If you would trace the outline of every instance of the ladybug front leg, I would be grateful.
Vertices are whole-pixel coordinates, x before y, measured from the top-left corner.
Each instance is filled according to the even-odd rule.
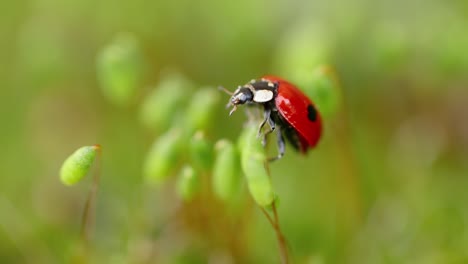
[[[260,124],[258,129],[257,138],[260,137],[263,128],[266,123],[270,118],[271,110],[269,109],[265,109],[264,112],[264,118],[262,122]]]
[[[270,127],[270,130],[269,130],[264,133],[263,132],[262,145],[265,146],[266,144],[266,139],[267,135],[274,131],[276,126],[276,125],[272,118],[271,117],[271,109],[269,108],[265,108],[264,113],[264,119],[260,125],[258,130],[257,137],[261,137],[260,136],[262,133],[262,129],[266,123],[267,121]]]
[[[279,127],[276,131],[277,135],[278,156],[274,157],[269,159],[269,162],[271,162],[279,159],[283,157],[285,152],[285,143],[284,138],[282,132],[280,128]]]

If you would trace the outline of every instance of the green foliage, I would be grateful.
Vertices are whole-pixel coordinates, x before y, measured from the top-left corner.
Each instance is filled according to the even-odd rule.
[[[183,200],[187,202],[191,201],[200,190],[201,185],[200,181],[200,177],[196,171],[191,166],[187,165],[182,168],[182,169],[178,177],[177,186],[177,193]]]
[[[192,131],[204,130],[210,127],[216,112],[215,110],[219,105],[221,96],[218,90],[211,87],[205,87],[207,88],[202,88],[195,93],[192,99],[190,104],[187,109],[186,114],[187,121],[186,125],[188,130],[194,132]]]
[[[181,114],[181,110],[188,100],[191,95],[191,92],[194,87],[194,84],[179,73],[171,72],[165,74],[160,81],[145,98],[140,109],[140,119],[143,125],[153,130],[161,132],[166,130],[169,128],[177,114]]]
[[[189,149],[191,160],[195,168],[201,171],[205,172],[210,170],[213,164],[214,155],[213,151],[213,147],[212,143],[208,141],[205,137],[204,132],[198,131],[191,139],[189,145]]]
[[[175,169],[180,162],[179,160],[182,154],[184,144],[185,140],[180,130],[172,129],[167,132],[163,135],[155,140],[144,162],[144,176],[149,183],[155,184],[159,184],[173,174]]]
[[[88,146],[82,147],[77,150],[68,157],[64,162],[60,170],[60,178],[63,184],[70,186],[75,184],[82,180],[89,172],[98,152],[101,148],[97,145],[92,146]]]
[[[240,191],[242,180],[240,166],[239,154],[235,145],[233,145],[229,140],[220,140],[215,144],[216,154],[216,158],[213,169],[212,184],[215,195],[221,200],[226,202],[233,201],[235,197]]]
[[[246,177],[247,182],[250,193],[257,204],[262,207],[270,206],[274,201],[275,195],[269,174],[266,168],[267,163],[267,159],[265,150],[257,136],[258,126],[250,122],[249,125],[245,127],[240,137],[241,168]]]
[[[103,49],[99,55],[97,61],[97,76],[104,96],[112,103],[118,105],[127,105],[134,99],[140,84],[143,72],[143,60],[137,39],[129,34],[121,34],[114,39],[113,42]]]

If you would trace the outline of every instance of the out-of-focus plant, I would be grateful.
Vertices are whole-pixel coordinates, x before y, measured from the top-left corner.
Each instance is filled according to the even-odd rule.
[[[144,163],[144,173],[145,177],[148,181],[156,184],[162,182],[173,173],[175,168],[179,165],[184,144],[186,141],[181,131],[176,128],[170,130],[160,137],[156,139],[148,154]]]
[[[203,172],[210,171],[213,165],[214,154],[213,145],[206,137],[203,132],[199,131],[192,137],[189,143],[189,149],[191,162],[193,163],[194,167]]]
[[[95,160],[100,156],[101,150],[101,145],[94,145],[92,146],[87,146],[79,148],[64,161],[60,170],[60,178],[63,184],[70,186],[80,182],[90,171]],[[82,217],[81,235],[84,243],[86,243],[89,238],[93,215],[95,200],[99,186],[100,176],[99,165],[94,174],[92,185],[87,198]]]
[[[194,94],[190,104],[189,105],[186,112],[186,125],[189,132],[192,133],[199,130],[205,130],[210,128],[214,120],[213,119],[215,113],[218,108],[220,102],[221,96],[219,92],[211,87],[205,87],[200,89]]]
[[[194,197],[200,190],[200,182],[199,175],[192,167],[187,165],[181,170],[177,184],[177,192],[180,197],[185,201],[187,202],[191,201]]]
[[[214,194],[221,200],[228,203],[235,200],[235,196],[240,192],[241,188],[242,180],[241,176],[239,154],[235,145],[227,140],[221,140],[216,143],[216,158],[213,169],[213,186]]]
[[[102,50],[97,59],[97,75],[103,95],[112,103],[118,105],[127,105],[134,99],[141,84],[141,80],[143,76],[144,62],[137,39],[128,33],[122,33],[115,38],[109,45]]]
[[[140,120],[143,125],[155,131],[162,132],[168,129],[172,124],[176,118],[176,116],[182,114],[183,105],[186,104],[192,92],[194,85],[191,81],[185,78],[182,74],[175,72],[168,72],[162,76],[160,81],[144,99],[140,109]]]

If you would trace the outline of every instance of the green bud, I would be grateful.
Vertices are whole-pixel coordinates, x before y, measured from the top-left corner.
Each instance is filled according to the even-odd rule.
[[[189,131],[206,130],[204,129],[208,128],[213,119],[215,113],[216,113],[215,109],[220,101],[220,94],[218,90],[213,88],[204,88],[199,90],[195,93],[186,113],[187,117],[187,124]]]
[[[184,166],[179,176],[176,188],[178,194],[183,200],[187,202],[193,200],[194,197],[200,190],[201,185],[199,176],[196,172],[192,167],[187,165],[188,166]]]
[[[160,131],[166,130],[172,123],[179,109],[185,104],[191,93],[190,93],[194,86],[190,81],[180,74],[176,73],[170,73],[165,75],[159,83],[145,99],[140,109],[140,120],[146,127]]]
[[[97,59],[97,76],[104,96],[112,103],[119,105],[124,105],[129,103],[134,97],[142,75],[143,65],[142,55],[137,41],[132,35],[122,34],[117,36],[113,42],[102,50]]]
[[[332,51],[332,38],[328,33],[322,30],[322,26],[310,21],[306,21],[291,28],[284,37],[282,37],[278,43],[278,48],[276,58],[276,68],[282,75],[294,80],[299,80],[305,75],[310,75],[310,72],[317,66],[328,62]]]
[[[258,126],[254,124],[248,124],[248,126],[244,128],[240,138],[241,142],[240,144],[241,148],[241,166],[246,178],[249,190],[256,203],[262,207],[266,207],[270,205],[274,202],[275,196],[268,172],[266,168],[268,162],[266,156],[265,148],[262,146],[261,141],[257,137]]]
[[[303,90],[312,100],[316,105],[320,112],[323,117],[330,117],[338,112],[342,103],[342,98],[341,89],[338,80],[334,71],[332,68],[325,66],[321,66],[314,71],[307,77],[303,79],[300,86]]]
[[[239,192],[241,188],[241,182],[242,180],[240,172],[240,165],[239,156],[236,147],[230,142],[226,140],[221,140],[216,143],[215,147],[217,156],[216,157],[213,170],[213,175],[212,182],[215,195],[222,201],[232,201]]]
[[[211,169],[213,162],[213,148],[211,143],[204,136],[203,132],[199,131],[192,138],[189,145],[189,149],[191,160],[196,168],[202,171],[208,171]]]
[[[66,159],[62,165],[60,172],[60,178],[63,184],[70,186],[77,183],[88,174],[95,159],[97,153],[100,149],[100,145],[96,145],[92,146],[88,146],[82,147],[77,150]]]
[[[164,181],[168,177],[170,176],[174,169],[178,164],[184,142],[184,138],[179,130],[172,129],[165,134],[158,138],[156,140],[150,150],[144,162],[144,175],[147,181],[151,183],[158,184]]]

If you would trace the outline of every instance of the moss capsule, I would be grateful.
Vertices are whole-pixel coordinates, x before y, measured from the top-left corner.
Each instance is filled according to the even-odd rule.
[[[89,172],[99,150],[100,146],[96,145],[94,146],[88,146],[82,147],[77,150],[66,159],[62,165],[60,172],[60,178],[63,184],[70,186],[75,184],[82,180]]]
[[[178,164],[184,142],[184,138],[179,130],[172,129],[157,139],[153,144],[144,162],[144,176],[148,182],[156,184],[163,182],[168,177],[172,174],[173,170]]]
[[[126,105],[134,98],[143,72],[143,60],[137,40],[132,36],[128,34],[121,34],[108,46],[103,49],[97,58],[97,75],[103,95],[112,103],[118,105]]]
[[[199,176],[195,170],[191,166],[186,165],[182,169],[179,175],[178,181],[176,186],[178,195],[186,202],[191,201],[200,190],[201,185]]]
[[[216,157],[213,170],[213,176],[212,181],[213,189],[215,194],[220,200],[225,201],[232,201],[239,192],[241,187],[242,180],[241,176],[240,167],[239,155],[237,150],[235,146],[230,142],[226,140],[221,140],[217,142],[215,147],[216,151]]]
[[[205,137],[203,131],[198,131],[191,139],[189,145],[189,149],[191,160],[193,164],[198,170],[205,171],[209,171],[213,164],[213,147],[211,143]]]
[[[265,150],[257,136],[258,127],[254,124],[249,124],[243,131],[240,138],[241,168],[246,177],[249,191],[257,204],[263,207],[271,205],[275,198],[275,194],[271,182],[268,172],[266,169],[267,159]]]
[[[221,99],[219,91],[213,88],[203,88],[195,93],[189,106],[186,114],[188,130],[191,131],[204,130],[209,127],[216,112],[215,109],[218,105]]]
[[[163,131],[170,127],[178,111],[186,102],[190,96],[190,92],[193,88],[193,83],[180,74],[176,73],[171,73],[165,75],[159,83],[144,100],[139,113],[140,120],[147,128],[159,131]]]

